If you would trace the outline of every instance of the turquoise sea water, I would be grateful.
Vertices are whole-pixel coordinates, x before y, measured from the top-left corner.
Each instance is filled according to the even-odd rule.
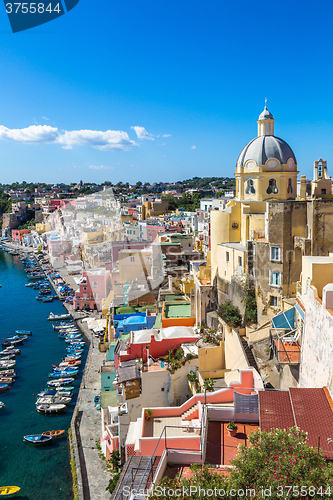
[[[19,499],[24,500],[68,500],[73,498],[67,435],[81,378],[82,366],[77,379],[73,384],[75,388],[75,395],[65,414],[48,416],[38,413],[35,408],[36,394],[45,388],[52,365],[59,363],[66,352],[66,343],[58,337],[47,317],[51,311],[57,314],[66,312],[60,301],[56,300],[51,303],[42,303],[36,300],[39,291],[24,286],[28,281],[23,265],[18,256],[12,256],[0,250],[0,340],[19,329],[31,330],[33,333],[21,348],[21,355],[17,356],[15,370],[19,376],[8,392],[0,392],[0,399],[6,406],[0,413],[0,486],[16,485],[21,487]],[[65,429],[67,437],[52,441],[52,445],[34,447],[23,442],[23,435],[39,433],[55,429]]]

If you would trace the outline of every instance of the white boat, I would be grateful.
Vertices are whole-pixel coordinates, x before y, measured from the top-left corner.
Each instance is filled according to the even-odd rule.
[[[50,321],[54,321],[66,319],[70,318],[72,316],[69,314],[65,314],[57,315],[52,312],[51,312],[47,319]]]
[[[36,406],[36,410],[41,413],[48,414],[53,414],[65,412],[67,408],[65,404],[42,404]]]
[[[0,403],[0,410],[4,408],[5,408],[5,402],[4,404],[1,400]]]
[[[55,404],[65,404],[65,405],[71,402],[72,398],[73,397],[67,396],[61,396],[57,395],[59,396],[42,396],[38,398],[36,402],[36,406],[46,404],[50,405]]]
[[[3,361],[0,360],[0,370],[6,370],[12,368],[16,365],[16,361],[15,360]]]

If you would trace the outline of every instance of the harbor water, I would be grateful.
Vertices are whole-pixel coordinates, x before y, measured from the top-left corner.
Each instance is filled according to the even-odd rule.
[[[47,416],[37,412],[35,405],[37,394],[46,387],[53,364],[58,364],[66,354],[66,344],[52,328],[52,323],[47,320],[49,313],[62,314],[66,312],[61,302],[57,299],[50,303],[43,303],[36,300],[37,290],[24,286],[29,281],[19,256],[13,256],[0,249],[0,298],[1,302],[0,315],[0,340],[15,334],[15,330],[31,330],[32,334],[20,348],[22,353],[17,357],[15,370],[18,377],[7,392],[0,392],[0,400],[5,403],[5,409],[0,411],[0,486],[14,485],[22,487],[18,497],[22,500],[69,500],[73,498],[68,439],[68,433],[81,378],[85,357],[83,356],[78,378],[74,382],[74,397],[65,414]],[[23,436],[64,428],[66,437],[54,440],[51,445],[37,447],[23,443]]]

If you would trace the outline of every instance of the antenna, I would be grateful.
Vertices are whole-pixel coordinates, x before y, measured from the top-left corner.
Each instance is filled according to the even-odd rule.
[[[267,98],[265,98],[265,108],[267,108]]]

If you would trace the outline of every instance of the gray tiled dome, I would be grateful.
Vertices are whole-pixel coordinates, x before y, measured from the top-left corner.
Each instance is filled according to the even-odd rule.
[[[237,162],[237,166],[244,166],[248,160],[254,160],[259,165],[264,165],[269,158],[275,158],[282,164],[286,164],[289,158],[292,158],[296,165],[297,162],[294,153],[288,144],[283,140],[277,137],[270,135],[259,136],[252,140],[245,146],[240,154]]]
[[[264,111],[260,114],[259,119],[260,120],[269,119],[273,119],[273,115],[269,112],[266,106],[265,105]]]

